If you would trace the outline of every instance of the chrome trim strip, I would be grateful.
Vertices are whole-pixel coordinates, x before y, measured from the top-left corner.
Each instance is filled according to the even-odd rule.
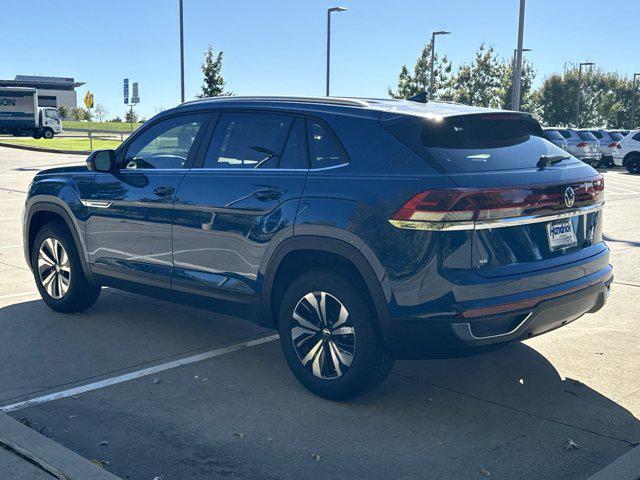
[[[84,199],[80,201],[85,207],[100,208],[105,209],[111,207],[111,206],[114,202],[113,201],[93,200],[88,200]]]
[[[468,341],[488,340],[501,338],[510,336],[516,333],[530,318],[534,314],[531,311],[522,321],[517,324],[517,326],[508,332],[496,335],[482,336],[477,336],[473,334],[470,323],[452,323],[451,325],[454,330],[463,340]]]
[[[398,228],[420,230],[441,231],[475,230],[501,228],[554,221],[592,213],[602,210],[604,206],[604,201],[599,204],[578,208],[568,211],[555,214],[538,215],[534,215],[491,220],[456,222],[433,222],[389,219],[390,223]]]

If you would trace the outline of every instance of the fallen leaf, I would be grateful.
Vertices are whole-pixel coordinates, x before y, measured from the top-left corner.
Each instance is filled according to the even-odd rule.
[[[237,436],[235,437],[242,439],[246,436],[244,435],[246,434],[237,432],[233,434],[235,435],[233,436]]]
[[[107,441],[102,441],[97,444],[100,446],[108,446],[109,444],[109,442]]]
[[[484,476],[491,476],[491,472],[483,468],[480,468],[480,473]]]
[[[321,457],[320,456],[318,453],[314,453],[313,452],[312,457],[316,462],[319,462]]]
[[[71,419],[73,419],[78,417],[78,415],[70,415],[66,418]]]
[[[91,459],[90,461],[95,464],[102,468],[105,468],[106,465],[110,465],[108,461],[99,460],[95,459]]]
[[[568,451],[580,448],[578,444],[573,441],[570,437],[564,445],[563,448]]]
[[[153,382],[154,384],[158,384],[162,382],[162,379],[160,378],[154,378]]]
[[[520,378],[518,381],[519,383],[523,385],[524,383],[524,379]]]

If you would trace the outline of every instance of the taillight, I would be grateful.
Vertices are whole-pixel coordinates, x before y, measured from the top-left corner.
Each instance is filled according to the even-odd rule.
[[[539,185],[524,188],[516,187],[485,189],[437,189],[421,192],[415,195],[393,214],[389,221],[396,227],[431,230],[463,230],[477,228],[492,228],[497,220],[505,224],[497,226],[509,226],[509,222],[518,220],[525,216],[531,218],[562,213],[570,209],[601,204],[604,200],[604,178],[599,175],[585,181],[579,181],[571,184]],[[569,187],[574,193],[568,192]]]
[[[579,148],[585,148],[590,146],[591,145],[587,142],[581,142],[577,144],[578,149]]]
[[[621,147],[619,143],[618,142],[614,142],[610,144],[609,145],[610,148],[615,148],[620,149]]]

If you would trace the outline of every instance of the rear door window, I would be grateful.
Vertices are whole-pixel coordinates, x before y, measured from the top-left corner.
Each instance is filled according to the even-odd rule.
[[[227,112],[221,114],[216,126],[204,163],[204,168],[277,168],[282,156],[284,145],[294,121],[293,117],[277,114],[238,112]]]

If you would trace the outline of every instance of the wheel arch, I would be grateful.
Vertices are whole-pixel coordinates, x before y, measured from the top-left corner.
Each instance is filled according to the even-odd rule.
[[[271,328],[277,327],[277,317],[276,306],[280,304],[276,296],[284,292],[278,290],[280,281],[287,278],[286,272],[281,267],[286,266],[289,259],[299,260],[299,256],[310,255],[324,256],[329,259],[332,255],[336,262],[330,265],[335,269],[351,268],[359,275],[376,311],[379,326],[385,345],[391,345],[393,341],[393,331],[387,301],[381,283],[372,266],[360,250],[351,244],[344,241],[331,238],[308,236],[294,236],[283,241],[275,250],[269,260],[263,279],[263,287],[261,291],[260,308],[260,325]]]
[[[39,230],[45,225],[54,221],[60,221],[66,226],[71,235],[80,258],[84,274],[90,282],[94,283],[93,277],[88,263],[86,259],[86,252],[76,227],[69,213],[62,206],[50,201],[37,201],[30,205],[25,216],[24,231],[24,250],[25,258],[29,266],[31,266],[31,259],[35,238]]]
[[[633,150],[629,152],[623,157],[622,166],[625,167],[629,159],[635,156],[640,155],[640,151],[634,150]]]

